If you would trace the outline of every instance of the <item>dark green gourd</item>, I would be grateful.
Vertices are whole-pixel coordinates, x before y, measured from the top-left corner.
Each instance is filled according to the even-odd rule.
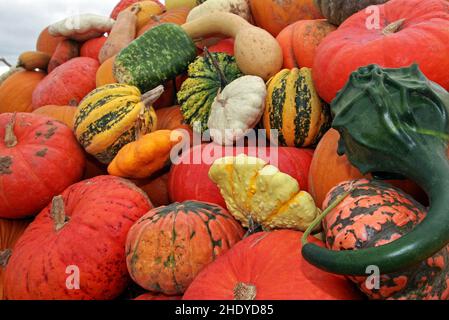
[[[116,57],[114,65],[114,75],[118,82],[124,83],[138,87],[142,92],[146,92],[154,88],[168,80],[173,78],[185,71],[190,63],[195,59],[197,52],[196,46],[192,40],[180,26],[170,23],[165,23],[151,29],[135,40],[127,47],[122,50]]]
[[[409,68],[391,69],[384,69],[376,65],[361,68],[352,74],[348,83],[339,93],[331,106],[334,117],[333,127],[340,132],[341,137],[339,153],[346,154],[350,162],[363,173],[376,173],[379,177],[386,173],[406,177],[418,183],[428,193],[431,203],[427,217],[411,232],[397,240],[382,246],[352,251],[331,251],[309,243],[303,246],[302,255],[313,265],[333,273],[352,275],[366,275],[368,266],[377,266],[382,274],[397,272],[418,264],[437,252],[449,243],[449,165],[447,155],[449,132],[449,93],[441,87],[427,79],[415,64]]]

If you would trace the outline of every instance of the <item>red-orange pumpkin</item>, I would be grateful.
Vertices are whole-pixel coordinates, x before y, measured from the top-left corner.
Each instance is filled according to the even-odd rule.
[[[154,301],[181,300],[182,298],[182,296],[169,296],[161,294],[153,293],[149,292],[141,295],[134,299],[135,300],[150,300]]]
[[[105,43],[107,39],[105,36],[101,36],[103,37],[94,38],[87,41],[81,46],[80,55],[82,57],[89,57],[94,59],[99,60],[99,53],[101,49]]]
[[[152,16],[151,21],[144,26],[138,30],[138,37],[147,31],[154,27],[163,23],[173,23],[179,25],[181,25],[185,23],[188,15],[191,9],[184,7],[179,7],[170,10],[160,15]]]
[[[164,85],[164,90],[165,90],[161,97],[155,102],[153,106],[155,109],[164,108],[171,106],[178,102],[176,97],[177,93],[180,89],[184,81],[187,79],[187,75],[183,74],[176,77],[175,81],[171,80],[167,81]]]
[[[304,260],[301,255],[301,241],[302,233],[288,230],[257,233],[241,241],[225,254],[220,257],[201,272],[189,287],[184,296],[183,300],[343,300],[360,299],[360,295],[345,278],[321,271]],[[322,242],[311,236],[309,241],[322,246]]]
[[[78,105],[81,100],[90,92],[96,88],[96,73],[99,67],[99,62],[95,59],[84,57],[78,57],[67,62],[57,68],[43,80],[39,84],[33,92],[32,104],[34,109],[47,105]]]
[[[46,74],[42,72],[32,71],[27,71],[23,70],[13,74],[6,79],[0,86],[0,113],[15,112],[32,112],[32,95],[35,89],[41,81],[45,78]]]
[[[277,37],[277,39],[282,48],[284,60],[284,68],[288,69],[305,67],[312,68],[317,48],[324,38],[330,33],[336,30],[336,27],[321,18],[317,20],[302,20],[290,25],[281,31]]]
[[[230,38],[228,39],[224,39],[220,41],[216,44],[208,48],[209,52],[219,52],[226,53],[233,56],[234,54],[234,46],[235,42],[234,39]]]
[[[62,40],[58,45],[53,55],[52,56],[47,69],[48,73],[50,73],[59,66],[74,58],[79,57],[80,53],[80,45],[77,41],[71,40]]]
[[[196,200],[214,203],[223,207],[227,206],[218,188],[209,178],[208,174],[213,161],[226,155],[236,156],[237,152],[235,148],[229,148],[219,147],[214,144],[204,144],[200,146],[195,146],[182,154],[177,164],[172,166],[169,179],[169,194],[172,201],[182,202],[188,200]],[[313,150],[282,147],[278,147],[278,163],[274,163],[279,167],[280,171],[288,174],[298,180],[301,189],[307,191],[308,187],[308,177],[310,164],[313,154]],[[259,157],[268,161],[272,149],[267,148],[267,156],[260,153],[255,147],[243,149],[244,153]]]
[[[47,26],[40,34],[37,41],[36,46],[36,51],[44,52],[50,55],[51,56],[55,52],[56,48],[61,41],[65,40],[65,37],[55,37],[49,34]]]
[[[71,129],[59,122],[44,116],[27,113],[19,113],[15,114],[5,113],[0,116],[0,218],[23,218],[37,213],[48,204],[52,197],[58,194],[82,177],[85,163],[83,151],[79,145]]]
[[[276,37],[284,28],[293,23],[300,20],[317,19],[323,18],[319,10],[315,5],[313,0],[250,0],[251,9],[256,25],[266,30]]]
[[[137,221],[129,231],[126,248],[128,270],[134,281],[142,287],[150,291],[170,295],[182,295],[198,273],[207,265],[242,239],[244,232],[241,226],[225,209],[212,204],[200,202],[188,201],[154,209]]]
[[[113,176],[102,176],[84,181],[69,187],[40,213],[22,236],[15,247],[6,269],[5,280],[5,294],[8,299],[17,300],[30,299],[34,300],[63,299],[74,299],[78,300],[91,299],[105,300],[117,298],[130,282],[126,269],[125,252],[125,242],[127,233],[134,222],[151,209],[151,205],[144,193],[128,181]],[[76,285],[76,270],[79,270],[79,289],[67,289],[67,284]],[[73,279],[67,278],[73,275]]]
[[[338,131],[331,129],[322,138],[315,151],[310,168],[309,177],[309,191],[315,200],[317,206],[321,207],[328,192],[334,187],[340,183],[350,180],[354,180],[362,178],[373,178],[370,176],[363,176],[358,169],[352,166],[345,155],[339,156],[337,152],[338,146],[338,142],[340,138]],[[390,182],[411,195],[417,200],[423,203],[427,203],[427,198],[424,192],[415,184],[407,180],[401,181],[396,180]]]
[[[136,180],[132,181],[145,192],[148,196],[155,207],[165,206],[170,204],[170,201],[168,191],[168,172],[158,177],[152,179]]]
[[[16,243],[25,230],[29,224],[31,220],[14,220],[0,219],[0,300],[4,300],[4,270],[7,264]]]
[[[383,67],[396,68],[408,66],[416,62],[424,74],[431,80],[449,90],[449,78],[446,71],[449,67],[449,6],[449,2],[444,0],[390,0],[386,4],[377,6],[379,18],[373,20],[373,12],[363,10],[352,16],[341,25],[338,30],[329,35],[318,48],[313,69],[313,75],[318,93],[326,102],[331,102],[347,82],[351,73],[360,67],[372,64],[377,64]],[[374,25],[378,19],[379,25]]]
[[[126,9],[130,6],[137,2],[144,1],[142,0],[121,0],[114,8],[110,16],[112,18],[116,20],[120,12]],[[162,7],[161,8],[165,9],[165,7],[162,3],[157,0],[150,0],[160,5]]]
[[[156,113],[158,121],[158,129],[163,130],[175,130],[180,129],[185,130],[190,133],[191,141],[193,141],[193,132],[191,127],[187,124],[185,122],[184,118],[182,114],[179,106],[174,106],[170,107],[163,108],[156,110]]]

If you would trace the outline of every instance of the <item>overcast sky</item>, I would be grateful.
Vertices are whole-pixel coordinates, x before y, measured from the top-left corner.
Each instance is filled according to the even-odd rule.
[[[98,14],[109,15],[113,8],[120,0],[0,0],[0,57],[5,57],[10,63],[15,64],[18,56],[21,52],[26,51],[35,50],[36,41],[40,32],[48,25],[69,16],[79,13],[94,13]],[[4,72],[5,68],[0,62],[0,73]]]

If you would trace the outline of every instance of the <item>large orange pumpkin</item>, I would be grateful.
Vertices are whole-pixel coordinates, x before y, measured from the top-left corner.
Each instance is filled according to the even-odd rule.
[[[32,112],[32,96],[35,89],[41,81],[45,78],[46,74],[42,72],[32,71],[27,71],[23,70],[15,73],[8,77],[0,86],[0,113],[15,112]]]
[[[133,223],[152,208],[145,194],[129,181],[111,176],[102,176],[72,185],[50,203],[36,218],[17,243],[7,266],[4,283],[6,298],[12,300],[63,300],[67,299],[82,300],[90,299],[105,300],[117,298],[127,286],[129,282],[125,259],[125,244],[126,236]],[[79,274],[79,290],[76,290],[77,271]],[[71,291],[67,284],[73,286]]]
[[[322,271],[308,263],[301,255],[301,232],[285,230],[270,232],[261,232],[244,239],[206,268],[197,276],[184,295],[183,300],[347,300],[360,299],[361,296],[345,278]],[[322,242],[313,237],[309,237],[309,241],[324,246]]]
[[[96,76],[96,86],[97,88],[108,84],[118,83],[114,76],[113,72],[113,68],[115,59],[115,55],[105,61],[101,65],[97,71]]]
[[[16,243],[27,227],[31,221],[27,220],[14,220],[0,219],[0,300],[4,300],[4,270],[7,264]]]
[[[314,198],[318,207],[322,206],[328,192],[337,185],[345,181],[372,177],[368,175],[364,177],[358,169],[352,166],[345,155],[339,156],[337,152],[340,136],[337,130],[330,129],[321,140],[316,149],[313,157],[309,173],[309,191]],[[397,187],[412,195],[414,198],[423,203],[427,203],[427,198],[424,192],[415,184],[408,180],[400,181],[389,181]]]
[[[242,239],[244,232],[240,224],[224,209],[218,206],[204,202],[188,201],[154,209],[137,221],[129,231],[126,248],[128,270],[134,281],[142,287],[150,291],[170,295],[182,295],[195,277],[205,266],[213,261],[220,255],[228,250],[235,244]]]
[[[38,114],[46,116],[60,121],[68,126],[69,128],[73,129],[74,116],[78,107],[71,106],[67,106],[47,105],[49,106],[44,106],[37,109],[33,111],[34,114]]]
[[[305,67],[312,68],[317,48],[324,38],[331,32],[336,30],[337,28],[323,19],[318,19],[316,20],[305,20],[299,21],[287,27],[280,32],[277,39],[282,48],[284,59],[284,68],[288,69]]]
[[[55,52],[56,48],[61,41],[65,40],[65,37],[55,37],[49,34],[47,26],[40,34],[37,41],[36,46],[36,51],[44,52],[50,55],[51,56]]]
[[[190,10],[189,8],[179,7],[180,8],[171,9],[160,15],[156,15],[152,16],[150,21],[141,28],[138,31],[137,37],[141,36],[144,33],[148,30],[158,25],[165,23],[173,23],[179,25],[181,25],[185,23]]]
[[[323,18],[319,10],[315,5],[313,0],[250,0],[251,9],[256,25],[266,30],[276,37],[284,28],[293,23],[300,20],[317,19]]]

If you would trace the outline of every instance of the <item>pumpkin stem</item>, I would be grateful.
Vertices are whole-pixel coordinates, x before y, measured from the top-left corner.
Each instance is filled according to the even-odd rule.
[[[142,101],[147,108],[151,107],[162,95],[164,92],[164,86],[161,85],[149,91],[142,95]]]
[[[349,190],[338,197],[317,217],[307,229],[304,233],[301,241],[303,246],[307,244],[308,242],[308,238],[313,231],[317,228],[330,212],[334,209],[347,197],[351,194],[354,189],[353,183],[351,183]]]
[[[223,90],[229,83],[223,71],[215,57],[211,54],[207,47],[205,47],[204,50],[205,54],[206,52],[206,57],[209,59],[216,70],[220,80],[221,86],[221,90]]]
[[[255,285],[250,284],[246,284],[242,282],[238,282],[234,289],[234,300],[255,300],[257,293],[257,289]]]
[[[4,269],[6,266],[8,262],[10,257],[12,254],[12,250],[10,249],[6,249],[2,251],[0,251],[0,268]]]
[[[5,133],[4,142],[7,148],[11,148],[17,145],[17,142],[18,144],[17,138],[14,132],[15,123],[16,119],[16,113],[14,113],[11,118],[9,122],[6,124],[5,129]]]
[[[0,57],[0,62],[4,63],[6,66],[11,67],[13,66],[3,57]]]
[[[51,210],[50,212],[55,224],[55,230],[58,231],[62,229],[66,224],[68,222],[68,218],[65,213],[65,206],[63,198],[60,194],[59,196],[54,197],[52,200]]]
[[[383,29],[382,33],[386,36],[398,32],[402,25],[405,21],[406,19],[404,18],[391,23]]]

